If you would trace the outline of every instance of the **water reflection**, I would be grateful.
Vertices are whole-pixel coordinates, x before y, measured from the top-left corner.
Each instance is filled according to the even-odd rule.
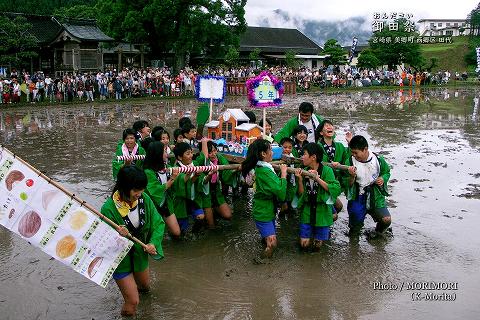
[[[7,143],[12,141],[18,136],[22,134],[33,134],[50,130],[56,130],[66,128],[71,128],[76,129],[92,127],[128,127],[137,119],[147,119],[152,123],[173,124],[179,118],[188,113],[193,113],[198,105],[195,101],[190,100],[155,102],[154,106],[147,103],[144,105],[109,105],[87,106],[55,106],[51,108],[42,108],[37,110],[33,107],[17,108],[16,109],[0,110],[0,135],[2,143]]]
[[[169,125],[174,129],[177,119],[186,114],[190,114],[194,117],[198,103],[191,100],[168,100],[160,102],[156,101],[149,102],[144,105],[106,105],[84,106],[58,106],[36,110],[32,107],[4,110],[0,110],[0,136],[3,143],[11,142],[18,134],[34,134],[43,131],[61,128],[110,127],[128,127],[137,119],[147,119],[150,123]],[[327,94],[321,93],[317,96],[306,100],[312,100],[321,114],[329,114],[328,110],[341,109],[349,116],[355,116],[359,108],[370,113],[365,116],[375,117],[376,110],[385,110],[405,113],[407,117],[412,114],[421,114],[420,127],[433,129],[457,126],[454,122],[473,123],[478,123],[478,98],[479,92],[475,89],[456,89],[440,88],[421,91],[417,89],[386,91],[370,91],[331,93]],[[245,100],[234,96],[227,101],[228,107],[245,107]],[[303,100],[301,95],[294,97],[286,97],[284,109],[294,108],[297,101]],[[276,110],[269,110],[269,115],[276,114]],[[216,108],[222,109],[223,105]]]

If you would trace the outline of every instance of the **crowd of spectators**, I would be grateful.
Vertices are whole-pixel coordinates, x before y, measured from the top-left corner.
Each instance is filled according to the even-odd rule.
[[[308,91],[312,86],[322,87],[334,87],[338,88],[349,87],[388,86],[402,86],[437,85],[448,84],[452,77],[448,70],[431,73],[426,71],[422,72],[417,72],[411,69],[401,70],[370,69],[358,70],[354,68],[336,69],[329,69],[328,68],[315,70],[303,69],[296,73],[297,83],[301,90]],[[457,71],[455,80],[466,80],[468,76],[466,72],[460,75]]]
[[[168,67],[139,69],[135,68],[125,68],[120,71],[113,69],[95,73],[71,73],[54,77],[41,71],[30,74],[26,71],[20,72],[13,69],[7,77],[0,77],[0,103],[13,103],[24,102],[33,103],[45,101],[54,102],[88,101],[112,99],[118,100],[143,96],[160,97],[191,95],[195,94],[195,80],[199,74],[207,74],[225,76],[228,82],[242,82],[261,71],[251,66],[231,67],[216,66],[201,68],[197,70],[186,68],[175,74]],[[397,71],[381,70],[357,70],[353,68],[317,68],[313,69],[302,67],[295,69],[282,66],[266,68],[274,75],[285,81],[295,82],[300,90],[307,91],[314,87],[360,87],[380,85],[401,86],[410,86],[427,84],[447,84],[452,77],[449,71],[444,71],[435,73],[423,72],[416,72],[409,69]],[[456,72],[453,78],[457,80],[466,80],[468,74]]]
[[[174,76],[169,68],[125,69],[118,72],[114,69],[95,73],[70,73],[63,76],[52,77],[41,71],[30,74],[25,71],[19,73],[13,70],[9,78],[0,81],[0,91],[2,92],[1,103],[19,102],[22,96],[26,96],[24,101],[33,103],[47,100],[51,102],[70,102],[74,100],[87,101],[114,99],[118,100],[126,98],[145,96],[175,96],[193,94],[195,77],[193,70],[183,70]]]

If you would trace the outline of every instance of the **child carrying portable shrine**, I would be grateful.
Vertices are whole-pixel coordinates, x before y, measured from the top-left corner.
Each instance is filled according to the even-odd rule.
[[[341,191],[340,184],[335,177],[333,171],[330,167],[322,165],[321,160],[323,156],[323,152],[320,146],[315,143],[308,143],[304,148],[304,152],[302,159],[305,166],[309,168],[309,172],[315,173],[316,177],[313,179],[309,177],[304,178],[301,174],[301,169],[297,170],[296,175],[298,182],[298,193],[300,196],[299,204],[300,220],[300,246],[305,249],[312,245],[311,240],[313,236],[313,249],[319,249],[324,240],[329,240],[330,227],[333,223],[332,210],[336,199]]]
[[[298,125],[293,131],[292,135],[292,139],[294,142],[294,144],[292,152],[295,157],[301,157],[303,154],[303,148],[308,142],[308,130],[305,126],[301,125]]]
[[[140,168],[142,168],[143,160],[126,159],[128,160],[118,160],[117,157],[122,156],[129,157],[137,155],[146,155],[145,151],[136,140],[135,132],[132,128],[128,128],[123,131],[122,137],[123,143],[122,141],[118,143],[112,163],[112,174],[115,181],[121,167],[128,165],[135,165]]]
[[[190,174],[184,173],[180,173],[175,180],[173,189],[175,197],[174,211],[176,215],[181,231],[186,232],[189,225],[189,215],[193,218],[195,222],[200,221],[205,219],[205,213],[203,209],[203,200],[208,194],[208,181],[205,181],[206,173],[195,172]],[[173,150],[176,160],[174,167],[188,167],[200,165],[205,165],[205,160],[208,156],[207,143],[207,139],[202,139],[202,149],[203,157],[199,157],[193,162],[193,152],[192,148],[188,143],[182,142],[177,144]]]
[[[391,216],[386,206],[385,196],[388,196],[387,188],[387,184],[390,177],[390,167],[382,156],[369,151],[367,139],[360,135],[355,135],[349,142],[349,146],[352,155],[348,160],[346,164],[350,166],[349,171],[350,175],[348,183],[347,198],[348,199],[349,231],[349,236],[358,236],[363,227],[366,214],[371,215],[376,224],[375,232],[371,236],[375,237],[384,233],[389,227],[391,223]]]
[[[285,201],[281,203],[280,213],[286,213],[290,211],[297,206],[298,199],[297,194],[297,184],[295,174],[291,173],[287,173],[287,189],[286,194]],[[294,143],[292,139],[288,137],[284,137],[280,142],[281,147],[282,146],[283,151],[283,155],[290,157],[294,157],[292,152]],[[290,163],[289,167],[294,167],[294,165]]]
[[[148,181],[145,191],[154,203],[157,210],[163,218],[172,236],[176,237],[180,236],[181,231],[174,211],[174,196],[172,190],[175,180],[178,175],[178,170],[173,170],[171,174],[169,172],[167,166],[168,155],[167,155],[164,144],[158,141],[154,141],[149,144],[143,167],[145,173]]]
[[[267,140],[261,139],[257,139],[249,146],[246,158],[242,164],[242,174],[245,178],[253,168],[255,171],[255,177],[253,205],[253,216],[257,227],[266,246],[262,254],[263,257],[270,258],[277,245],[277,241],[275,227],[275,221],[278,201],[285,201],[287,183],[286,179],[287,173],[287,165],[280,165],[281,171],[280,179],[276,174],[271,164],[273,154],[271,145]]]
[[[203,205],[206,217],[207,224],[212,229],[215,225],[214,214],[218,213],[223,219],[230,220],[232,216],[232,211],[230,207],[226,202],[222,190],[223,184],[235,187],[238,179],[238,171],[234,170],[223,170],[218,172],[210,172],[205,178],[209,185],[209,194],[204,198]],[[229,163],[227,159],[222,154],[218,154],[217,146],[212,140],[207,142],[208,155],[207,164],[220,165],[228,165]],[[201,163],[203,160],[203,152],[196,160]]]
[[[322,161],[332,163],[335,169],[333,169],[336,179],[341,183],[342,191],[346,191],[347,187],[344,182],[345,181],[345,177],[348,173],[335,168],[340,164],[345,164],[350,155],[350,150],[344,146],[341,142],[335,141],[335,128],[333,124],[330,120],[325,120],[320,123],[315,135],[318,137],[318,144],[323,148],[323,156]],[[335,209],[334,216],[334,221],[337,220],[338,214],[344,206],[338,197],[333,208]]]

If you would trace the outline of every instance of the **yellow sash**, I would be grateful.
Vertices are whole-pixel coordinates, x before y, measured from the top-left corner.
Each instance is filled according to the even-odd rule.
[[[112,198],[115,204],[116,208],[122,217],[122,218],[128,215],[131,209],[136,207],[138,203],[138,200],[135,201],[131,207],[127,202],[126,202],[120,199],[120,195],[118,190],[113,194]]]

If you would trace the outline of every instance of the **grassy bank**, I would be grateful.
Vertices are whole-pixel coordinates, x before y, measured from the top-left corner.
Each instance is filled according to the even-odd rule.
[[[453,40],[451,44],[423,44],[420,46],[422,54],[429,62],[431,58],[436,58],[438,66],[432,69],[433,72],[444,70],[449,70],[452,74],[455,72],[474,71],[466,63],[464,58],[469,50],[469,38],[466,36],[460,36],[458,37],[452,37]]]

